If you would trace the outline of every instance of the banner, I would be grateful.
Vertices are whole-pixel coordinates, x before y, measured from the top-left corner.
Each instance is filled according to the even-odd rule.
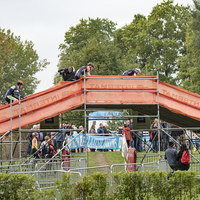
[[[107,136],[100,136],[88,135],[86,136],[87,140],[87,148],[92,149],[116,149],[121,150],[122,136],[112,136],[114,137]],[[81,148],[85,148],[85,136],[86,135],[82,134],[75,138],[75,140],[70,143],[69,148],[72,149]],[[69,136],[68,139],[68,143],[72,140],[75,136]]]

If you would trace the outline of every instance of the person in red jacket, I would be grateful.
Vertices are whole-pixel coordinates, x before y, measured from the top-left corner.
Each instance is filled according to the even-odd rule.
[[[127,125],[128,124],[124,124],[124,129],[122,131],[122,136],[125,132],[125,135],[128,147],[131,146],[131,141],[130,140],[132,136],[132,132],[131,134],[130,129]]]

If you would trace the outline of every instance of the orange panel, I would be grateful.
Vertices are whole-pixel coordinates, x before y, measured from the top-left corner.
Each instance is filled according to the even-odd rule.
[[[89,104],[114,104],[118,105],[129,104],[152,104],[157,103],[157,84],[156,77],[144,77],[106,76],[88,76],[85,82],[86,84],[86,102]],[[34,124],[47,119],[76,108],[84,104],[84,81],[82,77],[80,80],[73,82],[61,82],[50,88],[49,89],[35,94],[29,95],[27,99],[21,101],[21,127]],[[200,121],[200,96],[177,87],[161,82],[159,82],[159,103],[172,112],[190,117],[191,118]],[[10,105],[0,105],[0,125],[1,123],[0,136],[10,129]],[[18,117],[19,113],[19,107],[17,103],[13,103],[13,112],[12,129],[19,129],[19,121]]]

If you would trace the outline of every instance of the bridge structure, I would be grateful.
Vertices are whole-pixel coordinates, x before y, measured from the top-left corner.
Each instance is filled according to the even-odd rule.
[[[20,133],[22,127],[26,127],[40,122],[71,110],[80,109],[84,111],[84,124],[86,129],[87,110],[109,109],[131,109],[140,113],[145,117],[155,117],[163,120],[181,127],[187,127],[189,128],[200,127],[200,95],[188,91],[172,85],[159,81],[158,75],[156,76],[107,76],[82,76],[79,80],[70,82],[62,81],[47,90],[30,95],[19,103],[13,103],[12,106],[8,104],[0,106],[0,140],[8,133],[18,129]],[[134,118],[139,116],[130,116]],[[129,116],[122,116],[123,118]]]

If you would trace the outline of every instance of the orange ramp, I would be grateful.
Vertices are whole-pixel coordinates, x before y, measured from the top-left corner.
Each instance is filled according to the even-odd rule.
[[[161,119],[177,125],[187,127],[191,126],[195,127],[200,126],[200,96],[179,88],[159,81],[159,86],[157,89],[157,82],[156,77],[135,77],[113,76],[90,76],[85,80],[86,96],[86,102],[87,108],[93,108],[116,109],[131,108],[145,114],[157,114],[157,103],[159,99]],[[84,80],[83,77],[79,80],[74,82],[61,82],[54,86],[42,92],[36,93],[28,96],[27,99],[21,101],[21,127],[23,127],[37,123],[60,114],[83,106],[84,102]],[[10,105],[0,105],[0,135],[4,134],[7,131],[11,129],[10,119],[11,114]],[[18,103],[13,103],[12,110],[12,129],[19,129],[19,107]],[[159,90],[159,97],[157,95]]]

